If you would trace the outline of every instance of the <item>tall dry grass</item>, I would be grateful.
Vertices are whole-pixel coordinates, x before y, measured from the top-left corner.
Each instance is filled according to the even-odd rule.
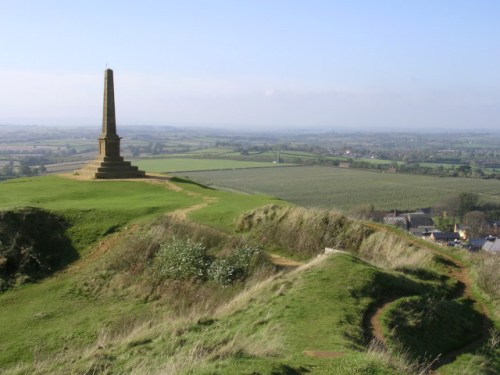
[[[237,327],[223,326],[223,318],[233,314],[237,310],[247,305],[250,300],[271,286],[274,277],[270,277],[244,290],[233,300],[225,302],[214,314],[207,313],[207,309],[200,306],[178,315],[168,313],[144,315],[133,315],[120,319],[109,326],[102,328],[95,342],[89,345],[68,348],[49,357],[38,357],[31,363],[20,364],[5,370],[4,375],[33,375],[52,374],[56,375],[79,374],[106,374],[123,373],[140,375],[161,374],[186,374],[209,365],[215,361],[233,357],[247,356],[252,357],[273,357],[281,355],[284,349],[284,341],[281,329],[276,323],[261,325],[250,334],[245,334]],[[190,332],[206,325],[212,326],[208,333],[194,335]],[[250,319],[247,324],[256,325]]]
[[[207,226],[194,223],[179,217],[164,216],[158,219],[147,227],[125,235],[116,243],[88,270],[84,272],[75,285],[75,292],[90,296],[113,297],[119,296],[138,298],[145,301],[154,301],[168,306],[171,311],[177,314],[182,314],[189,310],[202,308],[206,311],[212,310],[238,293],[247,283],[251,284],[256,280],[266,278],[276,271],[264,253],[259,252],[258,256],[243,259],[242,250],[250,248],[248,242],[238,237],[227,235]],[[207,268],[211,265],[226,265],[224,269],[218,269],[218,276],[224,271],[233,271],[234,277],[223,283],[208,279],[187,278],[179,279],[158,277],[155,266],[162,248],[176,242],[187,241],[205,247],[207,254]],[[242,274],[242,265],[237,262],[242,259],[251,262]]]
[[[426,267],[432,260],[433,256],[429,250],[416,246],[405,239],[389,232],[374,232],[361,222],[349,219],[337,211],[289,207],[267,206],[252,211],[240,217],[237,223],[237,230],[242,231],[250,231],[256,239],[265,245],[272,246],[279,246],[292,253],[309,257],[321,253],[326,247],[344,250],[352,253],[364,260],[379,267],[387,269],[398,269],[416,267]]]
[[[376,232],[365,238],[356,252],[359,257],[368,262],[382,268],[395,270],[404,268],[425,267],[430,264],[433,258],[432,252],[427,249],[419,247],[396,235],[388,232]]]
[[[403,349],[397,350],[389,350],[381,343],[375,339],[370,342],[365,354],[371,357],[382,363],[386,366],[395,370],[398,374],[417,375],[425,375],[432,374],[432,366],[437,359],[425,361],[417,361],[412,358],[409,352]]]
[[[237,231],[252,231],[256,239],[265,245],[282,247],[293,253],[306,257],[314,256],[322,252],[327,247],[351,251],[356,250],[364,239],[372,232],[360,223],[347,218],[338,211],[317,209],[309,209],[298,207],[282,207],[271,205],[250,212],[241,216],[237,223]]]
[[[500,316],[500,254],[495,254],[484,251],[480,251],[476,253],[466,252],[464,250],[464,256],[471,262],[471,275],[479,288],[487,297],[490,302],[493,306],[492,312],[497,320]]]

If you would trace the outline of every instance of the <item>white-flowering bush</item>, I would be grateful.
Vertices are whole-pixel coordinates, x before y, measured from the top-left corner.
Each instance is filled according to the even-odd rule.
[[[235,249],[230,255],[215,259],[207,255],[207,247],[200,242],[195,242],[189,239],[185,240],[174,238],[172,240],[161,245],[153,261],[152,265],[154,278],[157,280],[169,279],[184,280],[188,279],[211,280],[223,285],[228,285],[238,280],[243,280],[249,276],[257,265],[263,262],[265,256],[259,248],[248,245],[243,245]]]
[[[189,240],[181,240],[174,238],[172,240],[161,245],[159,250],[154,260],[153,268],[155,276],[160,279],[191,279],[195,278],[202,279],[206,278],[210,262],[206,252],[206,248],[202,243]]]
[[[247,245],[238,248],[230,255],[226,257],[217,259],[213,261],[208,271],[208,277],[213,280],[223,285],[227,285],[232,283],[237,280],[243,280],[250,274],[253,268],[259,261],[263,255],[260,249]]]

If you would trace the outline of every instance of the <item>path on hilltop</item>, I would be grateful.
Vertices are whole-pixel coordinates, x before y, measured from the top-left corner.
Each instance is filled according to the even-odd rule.
[[[159,175],[149,175],[148,178],[114,179],[112,181],[138,181],[163,186],[165,189],[177,192],[182,192],[192,197],[202,198],[203,202],[187,207],[178,209],[170,212],[166,212],[165,215],[169,215],[181,219],[187,219],[188,214],[206,207],[217,202],[218,198],[205,196],[199,193],[186,191],[186,190],[170,181],[170,177]],[[60,272],[66,273],[81,269],[87,264],[92,262],[105,253],[122,239],[125,234],[134,234],[139,228],[139,224],[126,225],[121,229],[102,238],[89,249],[86,255],[72,264]],[[61,175],[67,178],[82,180],[88,180],[89,178],[76,175],[66,174]]]
[[[441,366],[451,363],[460,355],[471,351],[483,344],[489,339],[491,324],[487,307],[473,296],[472,289],[472,282],[469,276],[468,271],[464,264],[445,253],[430,246],[427,249],[431,251],[434,255],[440,256],[446,260],[445,266],[450,277],[454,278],[457,282],[458,287],[454,295],[451,296],[451,299],[465,298],[470,300],[479,307],[483,317],[481,336],[475,340],[456,350],[444,354],[438,359],[433,362],[430,367],[433,373]],[[389,299],[383,300],[374,310],[369,318],[370,336],[387,351],[386,339],[383,333],[383,328],[381,318],[385,310],[389,308],[391,304],[398,300],[400,297]],[[383,231],[388,232],[390,231],[387,227],[373,223],[366,223],[367,226],[378,231]],[[419,247],[426,246],[414,239],[407,238],[405,239]]]

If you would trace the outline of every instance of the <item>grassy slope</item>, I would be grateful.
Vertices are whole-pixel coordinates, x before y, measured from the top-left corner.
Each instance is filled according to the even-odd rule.
[[[0,208],[5,209],[26,206],[35,206],[54,211],[64,216],[73,226],[67,231],[75,246],[83,256],[83,264],[92,263],[84,257],[90,245],[108,233],[119,229],[128,223],[145,221],[157,215],[201,203],[203,198],[197,193],[201,188],[189,183],[182,184],[179,192],[162,185],[136,181],[80,181],[54,176],[10,180],[0,184]],[[1,314],[0,369],[3,364],[26,360],[30,360],[59,348],[62,341],[85,344],[95,341],[100,331],[125,313],[139,314],[150,307],[136,299],[119,300],[111,298],[103,300],[90,301],[75,292],[77,279],[71,274],[65,272],[38,284],[27,285],[0,295]],[[228,208],[223,202],[219,204],[220,222],[231,226],[231,218],[236,217],[245,209],[273,202],[264,196],[254,197],[225,193],[230,198]],[[240,198],[245,202],[240,208],[235,202]],[[223,193],[211,191],[212,196],[222,197]],[[98,247],[94,247],[94,252],[98,252]]]
[[[97,248],[72,268],[38,284],[24,286],[0,295],[0,368],[25,361],[30,373],[42,359],[57,352],[61,354],[39,367],[41,373],[47,373],[47,366],[51,366],[51,373],[67,373],[67,366],[82,372],[94,364],[106,363],[118,372],[129,373],[143,367],[143,373],[151,373],[168,364],[181,373],[191,369],[198,373],[241,373],[250,369],[264,373],[293,373],[303,368],[316,373],[398,373],[373,356],[365,354],[362,320],[364,314],[381,296],[392,293],[393,287],[418,289],[419,280],[407,280],[401,284],[399,276],[379,270],[347,254],[338,254],[300,272],[282,276],[253,292],[246,293],[235,307],[228,306],[206,321],[186,318],[182,321],[158,320],[159,310],[168,311],[168,306],[161,306],[132,295],[122,298],[108,294],[97,298],[81,293],[78,287],[82,274],[90,271]],[[100,230],[109,231],[109,224],[90,219],[85,212],[110,215],[110,220],[122,225],[133,220],[143,220],[163,212],[204,202],[208,205],[188,215],[194,219],[231,232],[234,218],[244,211],[274,201],[268,197],[243,195],[204,189],[192,183],[178,182],[181,191],[170,190],[160,185],[152,185],[141,182],[78,181],[49,177],[36,179],[26,179],[0,184],[1,197],[11,195],[10,201],[0,199],[0,206],[14,207],[31,204],[69,214],[77,224],[83,223]],[[146,330],[133,330],[128,339],[104,340],[112,332],[128,329],[127,320],[136,321],[140,316],[153,316],[155,323]],[[306,357],[303,350],[333,351],[342,353],[338,358],[322,359]],[[61,353],[65,346],[68,352],[88,352],[77,347],[96,347],[95,341],[106,343],[97,345],[98,353],[91,356]],[[140,364],[146,355],[149,364]],[[106,273],[91,276],[106,278]]]
[[[222,327],[228,336],[240,335],[254,341],[253,346],[263,349],[261,357],[253,356],[250,349],[216,362],[208,362],[194,372],[199,374],[217,373],[226,374],[243,373],[251,369],[259,373],[268,373],[286,368],[313,372],[318,374],[353,373],[394,373],[378,361],[365,355],[363,344],[362,318],[369,306],[375,302],[376,294],[371,293],[372,289],[389,290],[388,285],[381,282],[380,276],[391,277],[347,254],[338,254],[326,258],[315,265],[278,278],[259,291],[248,295],[249,303],[235,309],[228,316],[222,316],[217,325],[201,329],[209,337]],[[325,351],[340,354],[337,358],[317,358],[306,356],[303,351]],[[266,349],[268,340],[278,342],[275,347]],[[267,330],[272,331],[271,335],[264,335]]]

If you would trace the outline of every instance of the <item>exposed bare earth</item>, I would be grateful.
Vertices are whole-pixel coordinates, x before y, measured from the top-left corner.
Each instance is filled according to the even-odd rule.
[[[436,255],[446,259],[449,275],[457,280],[460,287],[452,298],[459,298],[463,297],[469,299],[478,306],[483,315],[483,325],[481,335],[479,338],[456,350],[446,353],[433,363],[432,368],[433,372],[443,365],[451,363],[460,355],[472,351],[488,340],[491,323],[488,311],[485,305],[479,301],[475,299],[472,293],[472,282],[468,274],[468,270],[463,264],[444,253],[436,250],[429,247]],[[389,307],[391,303],[395,302],[399,298],[392,298],[394,299],[382,301],[382,304],[374,310],[373,314],[370,318],[370,333],[372,338],[380,343],[383,348],[387,349],[380,319],[385,310]],[[370,226],[379,230],[387,230],[382,226],[371,224]],[[409,241],[420,247],[422,245],[415,241]]]
[[[278,266],[288,268],[295,268],[300,266],[304,264],[303,262],[300,262],[287,258],[274,254],[270,254],[270,259],[272,263]]]

